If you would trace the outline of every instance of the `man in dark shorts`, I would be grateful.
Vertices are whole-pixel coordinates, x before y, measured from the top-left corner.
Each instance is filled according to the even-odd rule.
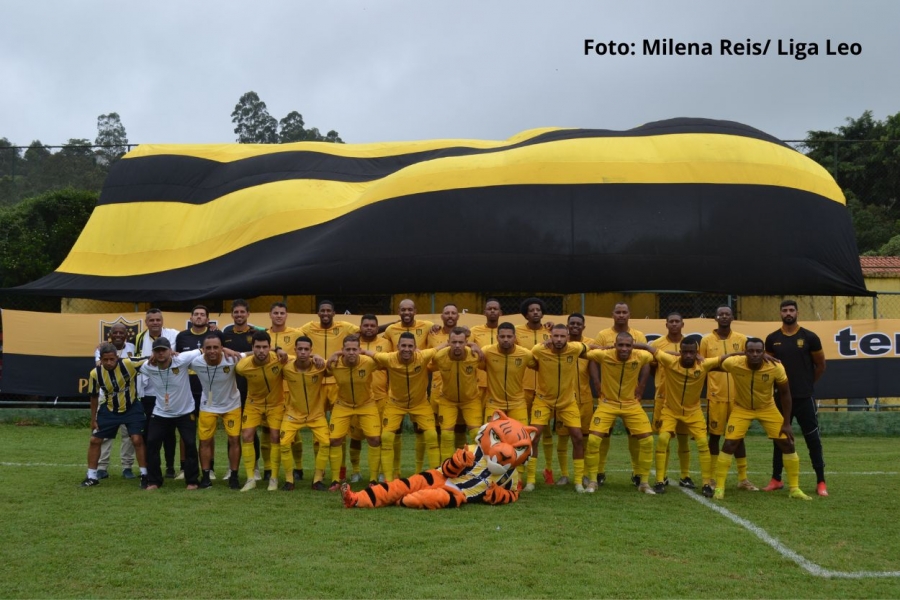
[[[782,325],[780,329],[768,335],[765,341],[766,352],[782,362],[788,377],[792,399],[792,420],[796,419],[802,431],[817,480],[817,495],[828,496],[824,472],[824,458],[817,417],[817,405],[814,395],[814,384],[824,374],[826,366],[822,345],[818,335],[798,325],[798,310],[796,300],[784,300],[780,306]],[[783,462],[781,450],[776,443],[773,449],[773,466],[772,479],[763,491],[775,491],[783,488],[782,476]],[[779,396],[775,395],[776,404],[781,411]]]

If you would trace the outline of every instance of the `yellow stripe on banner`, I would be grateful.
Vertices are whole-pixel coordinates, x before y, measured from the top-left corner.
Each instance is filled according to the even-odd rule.
[[[549,127],[527,130],[503,141],[455,139],[428,140],[359,144],[339,144],[324,142],[303,142],[280,144],[142,144],[124,156],[125,159],[162,155],[189,156],[224,163],[270,154],[287,152],[306,151],[352,158],[374,158],[392,156],[458,147],[478,149],[493,149],[511,146],[552,131],[559,131],[565,128]]]
[[[778,186],[806,191],[843,204],[843,194],[826,170],[815,162],[790,149],[760,140],[724,135],[688,134],[647,137],[564,140],[484,155],[436,159],[414,164],[377,181],[352,183],[305,179],[275,182],[235,191],[203,205],[151,201],[97,206],[84,231],[58,272],[103,276],[141,275],[191,266],[208,261],[264,239],[321,224],[357,209],[394,198],[439,191],[509,185],[616,184],[721,184]],[[155,235],[110,237],[108,232],[152,222]]]

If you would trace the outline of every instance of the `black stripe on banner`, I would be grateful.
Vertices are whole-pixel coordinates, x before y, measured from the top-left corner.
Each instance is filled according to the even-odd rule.
[[[203,204],[235,191],[273,182],[298,179],[313,179],[348,182],[370,181],[383,178],[416,163],[442,158],[496,153],[516,148],[569,139],[628,137],[692,133],[736,135],[784,145],[774,137],[740,123],[699,119],[673,119],[648,124],[628,131],[585,129],[551,131],[509,146],[485,149],[458,146],[428,151],[372,158],[344,157],[321,152],[305,151],[289,151],[267,154],[226,163],[196,157],[177,155],[156,155],[118,161],[113,165],[105,183],[98,204],[162,201]]]
[[[817,399],[874,397],[900,397],[900,358],[878,358],[876,359],[860,359],[828,360],[825,374],[815,385],[815,395]]]
[[[57,396],[68,397],[88,394],[89,388],[89,377],[95,363],[92,357],[59,357],[3,353],[3,372],[0,381],[0,391],[6,394],[21,394],[43,396]]]
[[[203,264],[149,275],[105,277],[56,273],[15,290],[35,294],[131,301],[154,301],[317,293],[323,289],[345,294],[490,290],[513,293],[539,289],[561,293],[675,290],[752,295],[784,294],[811,295],[873,295],[865,289],[850,218],[844,206],[810,193],[790,188],[737,185],[703,185],[608,184],[511,186],[445,191],[393,199],[361,208],[327,223],[267,239]]]

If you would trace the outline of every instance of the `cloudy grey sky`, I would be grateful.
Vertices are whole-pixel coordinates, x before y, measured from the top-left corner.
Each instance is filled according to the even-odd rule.
[[[284,0],[248,2],[167,1],[141,2],[101,1],[31,2],[0,0],[0,83],[0,135],[22,146],[36,139],[55,145],[74,137],[95,138],[97,115],[118,111],[133,143],[207,143],[235,141],[230,115],[240,95],[254,89],[277,119],[297,109],[309,125],[338,131],[346,142],[450,138],[504,139],[526,129],[548,126],[625,129],[651,121],[683,115],[741,121],[784,139],[802,138],[809,129],[831,129],[870,108],[878,119],[900,111],[900,79],[898,75],[900,2],[888,0],[858,2],[757,0],[753,2],[691,1],[490,1],[420,2],[386,0],[307,2]],[[641,56],[643,39],[712,43],[714,56]],[[635,56],[584,56],[584,39],[635,43]],[[721,39],[771,43],[767,56],[719,56]],[[817,42],[820,55],[801,60],[777,55],[777,42]],[[861,44],[860,56],[825,56],[826,41]]]

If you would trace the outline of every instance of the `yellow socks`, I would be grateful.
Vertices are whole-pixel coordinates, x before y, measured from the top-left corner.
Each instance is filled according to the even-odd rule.
[[[437,431],[434,429],[423,431],[423,442],[427,453],[428,461],[430,465],[429,468],[435,469],[439,467],[441,463],[441,454],[438,439]],[[453,439],[451,431],[450,437],[451,441]]]
[[[288,444],[279,444],[280,456],[280,460],[284,467],[286,476],[286,482],[294,483],[293,471],[294,467],[294,462],[292,452],[292,446]],[[277,472],[273,472],[272,476],[277,478]]]
[[[585,457],[586,473],[589,481],[595,481],[598,473],[599,456],[602,444],[602,439],[598,436],[589,433],[587,441]]]
[[[338,446],[330,446],[328,449],[328,460],[330,464],[332,479],[337,481],[341,466],[343,452],[342,451],[342,445]],[[317,454],[316,468],[317,472],[319,471],[318,456]]]
[[[264,465],[264,470],[271,470],[271,439],[270,441],[268,430],[265,428],[260,436],[260,452]]]
[[[245,468],[246,475],[248,480],[253,478],[256,465],[254,442],[241,442],[242,458]]]
[[[702,482],[704,485],[709,483],[712,478],[712,464],[708,441],[704,438],[697,438],[696,443],[698,451]]]
[[[395,474],[399,477],[401,472],[401,463],[403,442],[402,435],[393,434],[394,438],[393,458],[385,459],[384,451],[385,451],[384,443],[382,443],[382,463],[388,466],[385,467],[385,475],[387,478],[387,470],[388,468],[392,469],[391,476],[393,478]],[[382,440],[384,440],[384,433],[382,436]]]
[[[573,457],[574,477],[574,483],[577,485],[581,485],[585,470],[585,458],[575,459]]]
[[[678,452],[680,472],[680,478],[683,479],[690,476],[690,471],[691,455],[689,443],[689,436],[686,434],[676,434],[678,448]]]
[[[542,439],[542,452],[544,460],[545,469],[552,471],[553,467],[553,458],[554,446],[552,432],[549,426],[545,428],[544,435]]]
[[[397,441],[397,451],[399,455],[400,440],[393,432],[383,431],[381,436],[382,442],[382,451],[381,455],[384,474],[386,481],[392,481],[395,470],[393,466],[395,460],[394,456],[395,450],[395,438]]]
[[[351,473],[356,473],[360,472],[360,465],[361,447],[355,447],[352,443],[349,448],[349,454],[351,466]]]
[[[732,463],[733,455],[720,452],[718,456],[718,460],[716,464],[716,489],[724,489],[726,479]]]
[[[789,489],[791,490],[799,488],[799,477],[800,463],[798,454],[795,452],[791,454],[783,454],[783,462]]]
[[[442,461],[451,457],[455,450],[455,435],[453,430],[442,430],[440,438],[440,460]],[[436,468],[433,464],[431,468]]]
[[[649,474],[653,458],[653,437],[651,435],[637,440],[639,450],[638,459],[638,469],[634,472],[641,477],[642,482],[649,483]]]
[[[606,471],[607,458],[611,442],[611,436],[601,438],[599,449],[597,469],[597,473],[605,473]]]
[[[303,453],[303,441],[298,430],[297,436],[290,447],[294,465],[298,469],[302,469],[303,461],[302,463]]]
[[[374,446],[368,445],[368,452],[369,476],[369,481],[377,481],[381,462],[381,446]]]
[[[655,456],[656,462],[656,478],[657,482],[663,481],[666,476],[667,468],[668,450],[671,437],[670,433],[665,431],[659,433],[657,441]]]
[[[628,438],[628,447],[631,459],[632,471],[635,474],[639,474],[640,452],[640,441],[629,435]]]
[[[426,443],[424,437],[424,432],[416,433],[415,456],[415,469],[416,473],[422,472],[424,464],[424,460],[426,448]],[[432,430],[436,436],[436,431]]]
[[[748,479],[747,457],[742,458],[736,458],[736,463],[738,476],[738,480],[741,481]]]
[[[270,453],[271,473],[271,477],[278,480],[281,460],[281,444],[270,444]]]

